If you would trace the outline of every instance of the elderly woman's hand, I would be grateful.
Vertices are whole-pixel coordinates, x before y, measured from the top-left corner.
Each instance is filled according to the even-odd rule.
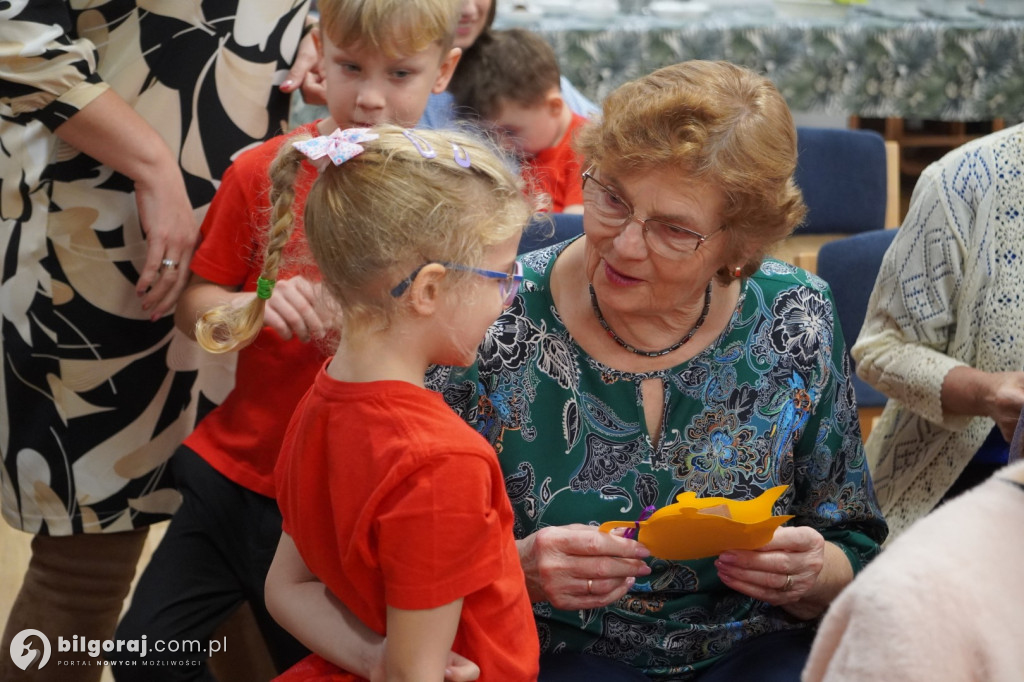
[[[819,532],[809,527],[779,527],[770,543],[756,550],[735,550],[722,553],[715,562],[720,579],[729,587],[744,594],[781,607],[800,619],[812,619],[821,615],[841,589],[852,580],[853,574],[849,561],[841,549],[825,540]]]
[[[556,608],[570,610],[594,608],[607,605],[622,597],[634,585],[636,577],[650,574],[651,568],[642,560],[650,555],[649,551],[637,541],[602,532],[591,526],[575,524],[561,527],[546,527],[517,542],[531,601],[548,601]]]
[[[1004,439],[1009,443],[1012,439],[1024,402],[1024,372],[1014,371],[993,373],[993,385],[987,402],[989,415],[993,418]]]

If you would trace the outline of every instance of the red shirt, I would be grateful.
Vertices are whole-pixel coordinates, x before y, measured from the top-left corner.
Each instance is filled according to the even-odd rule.
[[[312,383],[325,355],[315,342],[303,343],[294,338],[287,342],[269,328],[264,328],[251,344],[239,351],[234,387],[225,400],[203,420],[184,442],[218,471],[237,484],[271,498],[274,494],[273,471],[291,412]],[[201,277],[229,288],[254,291],[261,270],[269,216],[269,166],[287,137],[282,134],[240,155],[228,168],[202,224],[203,239],[192,261],[191,270]],[[307,277],[319,277],[310,258],[306,258],[301,220],[305,198],[317,173],[311,165],[304,164],[297,180],[293,210],[298,219],[285,254],[280,280],[304,271]],[[315,122],[299,130],[317,135]]]
[[[577,130],[586,122],[585,118],[574,113],[570,125],[561,140],[554,146],[539,152],[530,159],[524,160],[522,168],[522,175],[534,193],[542,192],[550,196],[551,201],[550,212],[562,212],[566,206],[582,204],[582,171],[580,159],[572,147],[573,138]]]
[[[436,392],[398,381],[351,383],[335,381],[323,370],[299,406],[288,429],[277,470],[277,492],[285,531],[290,535],[307,566],[363,623],[380,634],[386,634],[386,606],[409,610],[431,609],[464,598],[461,617],[452,649],[481,666],[481,680],[534,681],[538,673],[539,641],[513,536],[513,515],[495,453],[487,442],[453,412]]]

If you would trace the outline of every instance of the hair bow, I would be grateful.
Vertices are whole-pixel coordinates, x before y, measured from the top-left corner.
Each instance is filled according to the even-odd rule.
[[[358,128],[342,129],[338,128],[326,136],[320,136],[306,140],[293,142],[294,148],[306,155],[321,173],[330,162],[337,166],[366,151],[360,143],[379,139],[379,134],[369,132],[369,128]]]

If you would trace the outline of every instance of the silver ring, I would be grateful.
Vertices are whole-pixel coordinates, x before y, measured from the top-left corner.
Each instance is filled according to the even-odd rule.
[[[587,591],[588,595],[593,595],[592,588],[593,579],[588,579],[587,584]]]
[[[787,592],[791,589],[793,584],[793,580],[792,575],[788,574],[787,573],[785,585],[781,588],[780,592]]]
[[[170,259],[163,259],[161,262],[161,267],[169,269],[176,269],[178,265],[178,262]]]

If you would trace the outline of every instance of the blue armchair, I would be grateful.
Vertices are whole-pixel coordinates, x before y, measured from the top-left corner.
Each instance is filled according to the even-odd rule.
[[[877,229],[826,243],[819,249],[817,263],[817,274],[829,284],[835,300],[836,311],[848,349],[856,341],[864,321],[871,292],[877,278],[883,256],[897,233],[896,229]],[[870,429],[870,419],[879,414],[887,399],[885,395],[854,375],[852,381],[861,417],[862,431],[865,436]]]
[[[803,192],[809,210],[804,223],[794,234],[818,234],[827,233],[850,234],[884,228],[887,193],[887,171],[885,142],[881,135],[873,131],[801,127],[798,131],[798,162],[795,177],[796,182]]]
[[[895,226],[898,222],[899,190],[892,166],[895,158],[882,136],[873,131],[826,128],[799,127],[798,132],[798,158],[795,179],[803,194],[808,212],[803,224],[773,252],[776,257],[813,270],[813,256],[823,244],[848,235]]]
[[[537,215],[525,229],[520,243],[518,253],[522,254],[564,241],[583,233],[583,214],[542,213]]]

